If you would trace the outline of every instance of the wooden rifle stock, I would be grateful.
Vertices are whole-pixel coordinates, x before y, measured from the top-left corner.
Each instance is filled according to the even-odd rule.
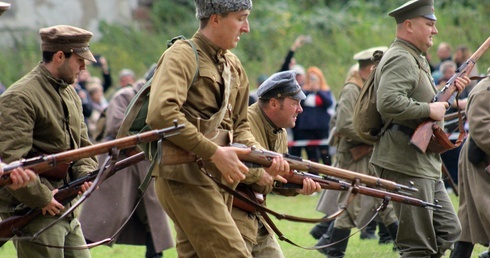
[[[328,178],[328,179],[323,177],[307,173],[299,172],[291,172],[290,174],[283,177],[289,182],[286,184],[277,181],[276,180],[274,184],[276,188],[302,188],[304,178],[310,178],[314,181],[320,184],[322,189],[328,189],[333,190],[346,191],[351,188],[353,188],[353,192],[355,192],[377,198],[383,199],[387,198],[392,201],[425,208],[439,209],[443,207],[442,206],[423,201],[422,200],[404,195],[381,190],[364,186],[360,186],[352,185],[346,182],[339,180]]]
[[[339,178],[353,182],[357,180],[366,185],[374,187],[380,187],[388,190],[395,191],[409,190],[410,191],[419,191],[412,186],[407,186],[388,180],[368,175],[334,167],[314,162],[308,160],[304,160],[300,157],[293,156],[288,154],[280,154],[275,152],[264,150],[259,150],[252,148],[251,152],[247,154],[238,154],[239,159],[242,161],[261,165],[266,167],[270,166],[274,157],[281,155],[289,164],[291,170],[304,171],[312,173],[323,174],[337,178]],[[235,147],[240,147],[240,145],[234,144]]]
[[[447,138],[442,129],[438,126],[434,120],[429,118],[418,126],[411,138],[411,144],[418,150],[424,154],[428,149],[432,152],[441,153],[450,149],[457,147],[460,143],[456,145],[452,144]],[[448,102],[450,106],[454,100],[457,89],[455,83],[456,78],[463,76],[468,76],[478,60],[486,51],[490,45],[490,36],[477,50],[470,58],[457,69],[455,74],[450,78],[443,89],[437,93],[432,102]]]
[[[71,150],[54,154],[44,155],[32,158],[19,160],[11,163],[3,168],[4,172],[0,177],[0,187],[11,183],[10,174],[11,170],[21,167],[30,169],[39,174],[46,172],[60,164],[65,164],[84,158],[86,158],[109,152],[114,148],[121,149],[125,149],[133,147],[140,143],[155,141],[169,137],[178,134],[180,129],[184,128],[184,124],[178,125],[176,121],[175,121],[173,126],[166,128],[150,131],[105,142],[93,145]]]
[[[34,219],[41,214],[42,210],[40,209],[30,209],[25,215],[14,215],[4,220],[0,221],[0,247],[4,245],[7,241],[3,240],[11,238],[18,233],[24,227]],[[55,199],[62,204],[65,205],[77,197],[81,186],[86,182],[92,182],[97,176],[100,170],[96,170],[83,177],[73,181],[62,187],[59,190],[54,196]],[[140,152],[115,163],[113,173],[108,175],[108,177],[112,176],[117,171],[135,164],[145,159],[144,152]]]

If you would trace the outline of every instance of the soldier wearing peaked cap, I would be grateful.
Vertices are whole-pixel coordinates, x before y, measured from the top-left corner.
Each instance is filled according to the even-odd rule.
[[[357,61],[359,65],[358,71],[353,72],[344,85],[342,89],[336,110],[335,127],[335,132],[337,139],[337,146],[336,159],[340,168],[375,176],[374,168],[369,164],[373,145],[363,141],[355,132],[352,121],[355,103],[359,95],[364,82],[371,73],[374,62],[372,58],[374,51],[386,51],[387,47],[374,47],[358,52],[352,58]],[[333,246],[318,250],[330,257],[343,257],[347,248],[348,240],[352,228],[365,226],[372,215],[371,211],[380,206],[382,200],[367,196],[362,196],[352,203],[347,210],[335,219],[332,232],[325,232],[317,244],[318,246],[328,244],[334,244]],[[380,213],[381,222],[385,225],[392,240],[396,238],[398,227],[398,222],[391,202],[386,209]],[[338,202],[340,205],[349,196],[343,192],[339,194]],[[353,153],[363,153],[363,156],[353,156]],[[380,244],[390,240],[380,240]],[[323,198],[324,202],[332,201]]]
[[[39,30],[41,38],[42,61],[33,70],[9,87],[0,97],[0,121],[2,128],[0,135],[0,159],[8,162],[38,156],[44,154],[52,154],[91,145],[87,133],[87,128],[83,119],[81,101],[75,90],[71,85],[80,71],[85,69],[85,59],[94,60],[89,48],[89,41],[92,35],[89,31],[67,25],[59,25]],[[61,214],[73,204],[71,202],[64,205],[52,197],[56,190],[71,181],[81,178],[98,167],[95,157],[81,159],[74,163],[66,173],[57,178],[42,174],[26,187],[15,190],[5,188],[0,191],[0,216],[5,219],[13,215],[16,210],[27,208],[42,209],[42,214],[22,229],[23,235],[31,236],[54,221]],[[29,241],[13,240],[19,257],[25,258],[48,257],[58,258],[71,257],[91,257],[87,248],[79,250],[47,247],[47,245],[58,246],[81,246],[86,243],[75,211],[65,219],[57,223],[36,239],[41,245],[33,244]],[[81,188],[82,193],[89,188],[90,183],[85,183]]]
[[[297,115],[303,111],[301,107],[300,101],[306,98],[295,78],[295,72],[290,70],[272,74],[267,80],[262,83],[257,92],[259,100],[248,108],[248,118],[252,133],[261,146],[268,150],[274,151],[280,153],[287,153],[288,149],[287,133],[285,129],[294,127]],[[232,215],[246,243],[248,249],[252,254],[253,257],[263,257],[280,258],[284,256],[271,228],[259,213],[245,210],[234,202],[232,210]],[[266,172],[262,169],[251,169],[244,180],[241,181],[237,188],[245,192],[255,192],[255,196],[265,196],[273,191],[272,183],[274,179]],[[303,189],[284,191],[275,188],[274,193],[290,196],[297,195],[298,193],[308,195],[321,190],[321,186],[310,179],[304,181]]]
[[[396,242],[402,257],[441,257],[457,240],[461,232],[461,227],[441,177],[441,154],[429,152],[423,153],[418,151],[410,145],[411,136],[419,124],[430,118],[443,127],[443,118],[448,104],[444,102],[431,102],[436,93],[435,85],[430,73],[430,68],[424,54],[433,44],[433,37],[438,33],[432,0],[410,1],[389,13],[396,21],[396,39],[384,54],[378,66],[374,81],[378,88],[377,93],[377,108],[383,120],[392,119],[392,124],[375,144],[371,160],[376,172],[380,177],[408,185],[411,181],[419,191],[412,196],[430,202],[436,200],[444,208],[435,210],[422,209],[401,204],[392,203],[399,221],[399,227]],[[463,90],[470,81],[467,77],[457,79],[456,84],[459,91]]]
[[[234,187],[244,178],[249,169],[238,159],[237,153],[246,153],[250,150],[228,146],[232,142],[240,143],[250,146],[260,146],[251,133],[247,116],[249,81],[240,60],[228,50],[236,47],[242,34],[250,31],[248,18],[252,5],[252,0],[195,0],[196,8],[196,16],[200,22],[199,29],[190,40],[197,50],[200,59],[196,62],[195,53],[190,43],[183,40],[176,41],[160,58],[153,80],[149,100],[147,123],[152,128],[162,128],[173,126],[174,119],[186,125],[180,134],[167,139],[179,148],[194,153],[204,161],[203,168],[217,180]],[[203,173],[197,163],[178,165],[155,164],[152,173],[155,177],[155,190],[162,205],[173,222],[177,232],[177,251],[180,257],[252,257],[231,215],[232,196],[219,188],[210,178]],[[265,170],[273,175],[289,173],[289,166],[282,157],[275,158],[271,167]]]

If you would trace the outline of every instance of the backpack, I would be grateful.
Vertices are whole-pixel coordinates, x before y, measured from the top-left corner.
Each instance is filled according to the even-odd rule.
[[[375,85],[374,80],[377,66],[383,55],[383,51],[374,51],[372,59],[375,63],[370,74],[364,83],[354,107],[353,116],[353,125],[356,132],[360,138],[372,144],[377,141],[379,137],[388,127],[391,121],[388,122],[383,125],[381,115],[378,113],[376,105],[376,97],[377,85]]]
[[[377,67],[384,53],[378,50],[373,53],[372,59],[375,63],[369,76],[364,83],[354,107],[353,116],[353,125],[357,135],[363,140],[373,145],[389,127],[393,121],[393,119],[388,119],[384,124],[381,115],[377,110],[376,103],[377,85],[374,83]],[[408,96],[411,96],[420,83],[422,75],[423,66],[419,63],[418,59],[414,57],[420,69],[419,80],[416,86]],[[410,53],[414,52],[407,48],[406,48]]]
[[[145,132],[152,129],[146,124],[146,119],[148,112],[149,99],[152,81],[154,77],[154,73],[151,76],[140,90],[136,94],[127,107],[125,115],[121,126],[116,137],[117,138],[123,137],[129,135]],[[198,52],[194,44],[191,40],[187,40],[184,36],[180,35],[180,36],[175,37],[167,42],[167,49],[171,47],[177,40],[183,40],[189,44],[194,51],[197,65],[194,77],[190,84],[192,85],[198,76],[199,66]],[[138,146],[141,150],[145,152],[146,157],[151,160],[157,152],[157,142],[149,142],[147,143],[140,143]]]

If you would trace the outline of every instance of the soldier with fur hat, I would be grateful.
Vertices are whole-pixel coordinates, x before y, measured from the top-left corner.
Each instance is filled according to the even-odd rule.
[[[0,133],[0,159],[9,162],[45,154],[52,154],[91,145],[81,111],[81,101],[75,90],[71,85],[80,71],[85,69],[85,59],[93,61],[93,56],[89,48],[89,43],[92,33],[82,29],[65,25],[60,25],[40,29],[42,57],[42,61],[30,72],[12,85],[0,97],[0,121],[3,129]],[[0,190],[0,215],[4,220],[13,215],[16,210],[25,208],[42,209],[42,214],[20,230],[24,235],[31,236],[50,224],[73,203],[63,205],[53,198],[56,190],[69,182],[85,176],[98,167],[96,159],[93,157],[80,159],[71,166],[70,171],[63,175],[63,179],[53,178],[42,174],[26,187],[15,190],[6,188]],[[49,257],[57,258],[70,257],[91,257],[88,249],[81,250],[50,248],[45,245],[60,246],[83,246],[85,242],[76,213],[55,224],[35,240],[42,245],[33,244],[29,241],[14,240],[18,256],[24,258]],[[81,188],[81,192],[87,190],[91,184],[85,183]]]
[[[461,232],[461,227],[441,177],[441,154],[429,152],[423,153],[418,151],[410,145],[411,136],[418,125],[429,118],[435,121],[443,128],[443,118],[448,106],[448,102],[431,102],[436,93],[435,85],[431,75],[429,65],[424,55],[433,44],[433,37],[438,33],[434,11],[433,0],[411,0],[388,14],[396,19],[396,39],[383,56],[377,68],[374,81],[378,88],[377,93],[377,108],[383,120],[393,119],[391,125],[375,144],[371,160],[377,174],[383,178],[407,185],[412,182],[419,191],[411,196],[430,202],[437,200],[442,209],[429,210],[396,203],[392,203],[399,221],[399,228],[396,241],[402,257],[441,257],[457,240]],[[467,77],[461,77],[456,80],[457,91],[462,91],[470,81]]]
[[[147,123],[152,128],[162,128],[173,126],[173,120],[185,124],[185,128],[177,135],[167,139],[179,148],[194,153],[203,160],[204,164],[193,163],[178,165],[170,165],[156,164],[152,172],[155,177],[155,189],[161,203],[174,224],[177,233],[176,240],[179,257],[252,257],[231,215],[232,196],[219,188],[201,169],[204,169],[216,179],[234,188],[240,180],[244,179],[248,169],[238,158],[237,153],[247,153],[251,150],[226,146],[233,142],[260,147],[251,133],[247,116],[249,81],[240,60],[229,50],[236,47],[242,34],[250,32],[248,18],[252,4],[252,0],[195,0],[196,8],[196,16],[200,22],[199,29],[188,43],[183,40],[177,41],[163,54],[158,63],[152,84],[149,100]],[[274,159],[273,164],[265,170],[273,176],[289,172],[289,165],[280,157]],[[197,64],[194,50],[191,44],[197,49],[199,59]]]
[[[251,131],[255,138],[265,149],[281,153],[287,153],[288,149],[287,133],[285,129],[294,127],[297,115],[303,111],[301,107],[300,101],[306,98],[298,83],[295,79],[296,75],[294,71],[289,70],[287,71],[279,72],[272,75],[262,83],[257,92],[259,100],[248,108],[248,118],[250,123]],[[253,257],[264,257],[279,258],[284,256],[271,228],[259,213],[246,211],[235,203],[232,210],[232,215]],[[256,194],[264,196],[273,191],[272,183],[274,179],[266,172],[262,169],[251,169],[244,180],[236,187],[247,192],[255,192]],[[309,195],[322,189],[319,184],[310,179],[305,179],[303,183],[303,188],[286,191],[274,189],[274,193],[290,196],[301,194]],[[287,182],[282,179],[278,178],[284,182]]]

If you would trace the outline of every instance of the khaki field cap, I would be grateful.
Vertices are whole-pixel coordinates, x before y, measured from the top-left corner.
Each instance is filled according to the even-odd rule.
[[[5,11],[9,10],[9,9],[11,5],[11,4],[3,2],[0,2],[0,17]]]
[[[44,51],[53,52],[62,51],[66,53],[72,52],[89,61],[96,62],[96,60],[90,50],[89,45],[89,41],[93,34],[89,31],[74,27],[65,25],[52,26],[54,27],[43,28],[39,31],[42,41],[41,46],[41,50]]]
[[[408,19],[411,19],[417,17],[424,17],[431,20],[437,20],[437,19],[434,13],[434,5],[433,0],[413,0],[408,2],[394,10],[388,14],[396,19],[397,24],[401,23]]]
[[[252,9],[252,0],[195,0],[196,10],[196,17],[199,19],[208,18],[214,14],[226,14],[232,12],[236,12],[244,10],[248,10]]]
[[[353,56],[353,59],[358,61],[363,60],[370,60],[372,57],[374,52],[376,51],[380,51],[385,52],[388,48],[385,46],[381,46],[379,47],[375,47],[364,50],[357,53]]]
[[[294,99],[300,100],[304,100],[306,97],[302,91],[300,86],[294,77],[296,76],[295,71],[289,70],[287,71],[279,72],[272,75],[266,80],[262,83],[257,92],[259,99],[263,99],[280,98],[290,97]]]

